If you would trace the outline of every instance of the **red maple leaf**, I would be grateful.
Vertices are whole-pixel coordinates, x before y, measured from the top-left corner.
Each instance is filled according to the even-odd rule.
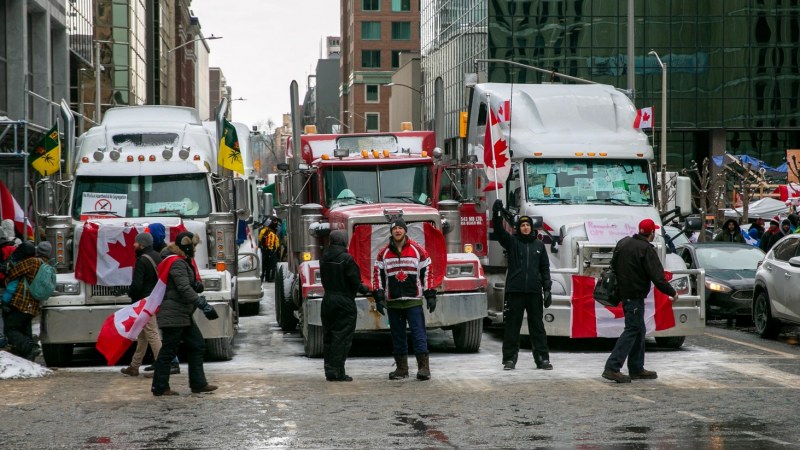
[[[487,167],[495,167],[499,168],[507,166],[508,160],[505,154],[508,147],[506,141],[503,139],[499,139],[493,144],[494,158],[494,166],[492,163],[491,158],[485,161]]]
[[[645,122],[649,122],[651,116],[647,113],[649,112],[644,112],[642,116],[642,120]]]
[[[619,319],[624,317],[624,313],[622,305],[622,303],[621,303],[615,307],[604,306],[608,311],[612,313],[615,319]]]
[[[123,321],[121,323],[126,332],[130,332],[130,331],[136,320],[136,316],[130,316]]]
[[[119,268],[132,267],[135,265],[136,257],[135,253],[133,249],[133,244],[138,233],[135,227],[131,227],[129,231],[123,233],[124,243],[115,242],[108,245],[108,255],[119,263]]]
[[[395,276],[396,279],[401,282],[405,281],[408,277],[407,274],[403,271],[399,271]]]

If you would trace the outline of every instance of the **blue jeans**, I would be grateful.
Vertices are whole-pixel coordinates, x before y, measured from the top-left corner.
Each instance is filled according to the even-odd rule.
[[[408,347],[406,335],[406,323],[410,330],[415,354],[419,354],[428,353],[427,342],[427,336],[424,313],[422,305],[409,308],[387,308],[390,328],[393,345],[393,354],[408,354]]]
[[[625,320],[625,326],[623,331],[616,343],[614,348],[605,365],[605,369],[617,372],[621,369],[626,359],[629,373],[639,373],[644,369],[645,351],[645,338],[646,330],[644,318],[644,299],[623,299],[623,308]]]

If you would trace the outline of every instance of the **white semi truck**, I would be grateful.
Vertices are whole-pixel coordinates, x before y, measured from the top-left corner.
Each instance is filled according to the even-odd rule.
[[[599,276],[601,269],[608,266],[617,240],[624,236],[635,234],[640,221],[648,217],[660,225],[661,218],[655,205],[654,174],[651,168],[653,151],[644,132],[633,127],[636,109],[628,96],[611,86],[596,84],[526,84],[476,83],[471,86],[467,142],[467,152],[487,167],[488,178],[494,174],[493,164],[508,170],[508,176],[497,180],[499,189],[487,188],[485,202],[487,212],[488,254],[483,260],[488,279],[489,317],[494,323],[502,323],[506,256],[491,229],[491,206],[496,198],[501,198],[512,214],[542,217],[541,236],[547,247],[551,266],[553,303],[544,316],[546,330],[549,336],[571,336],[573,275]],[[660,346],[679,347],[687,335],[701,334],[705,328],[704,305],[704,275],[701,270],[689,271],[677,255],[669,254],[664,239],[659,235],[653,243],[666,269],[675,274],[672,282],[682,296],[673,306],[675,327],[653,333]],[[495,141],[503,139],[499,146],[509,149],[493,162],[484,149],[490,121],[493,115],[497,121]],[[688,205],[690,192],[679,189],[677,204]],[[699,292],[689,293],[689,276],[697,277]],[[507,156],[510,160],[505,164],[501,156]]]
[[[133,254],[132,242],[126,238],[107,243],[104,232],[116,228],[141,231],[154,222],[164,224],[168,236],[185,229],[201,237],[195,257],[205,289],[204,295],[219,315],[219,320],[208,321],[198,312],[195,317],[205,339],[209,358],[232,359],[237,320],[236,263],[240,266],[235,239],[237,220],[247,218],[248,198],[245,179],[217,168],[218,138],[211,127],[204,127],[195,108],[167,106],[115,107],[107,111],[101,124],[81,135],[74,146],[69,135],[65,141],[66,169],[58,176],[44,179],[36,185],[36,206],[40,224],[45,224],[46,239],[53,243],[58,274],[57,293],[42,303],[40,337],[45,361],[50,367],[69,364],[75,345],[94,345],[103,322],[109,315],[131,302],[125,293],[131,275],[119,277],[120,273],[130,273],[131,261],[121,256]],[[85,274],[76,276],[76,267],[88,267],[78,258],[95,258],[97,267],[96,281],[87,283]],[[95,255],[79,251],[84,234],[97,240]],[[252,263],[241,267],[243,274],[258,277],[258,257],[243,256]],[[72,119],[68,109],[61,107],[69,130]],[[239,292],[254,288],[251,283],[239,283]],[[261,297],[259,282],[252,294]],[[100,274],[115,264],[110,270],[115,276]]]

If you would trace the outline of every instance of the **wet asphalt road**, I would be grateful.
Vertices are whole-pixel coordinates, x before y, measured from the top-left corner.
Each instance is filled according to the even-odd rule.
[[[389,381],[386,374],[393,369],[389,336],[358,337],[346,369],[356,380],[350,384],[325,382],[321,360],[304,358],[300,334],[280,332],[272,316],[270,291],[259,316],[243,318],[233,361],[206,363],[207,379],[221,388],[212,394],[190,394],[184,363],[181,375],[173,376],[172,386],[181,396],[153,398],[149,392],[150,379],[124,377],[117,367],[106,367],[93,351],[78,352],[74,367],[60,369],[50,378],[0,381],[0,448],[17,449],[63,448],[113,449],[146,448],[208,449],[309,448],[509,448],[657,449],[794,448],[799,445],[800,353],[796,329],[776,341],[761,340],[747,328],[728,327],[724,321],[711,323],[705,336],[689,338],[682,349],[674,351],[648,347],[647,368],[659,372],[659,379],[618,386],[599,377],[612,342],[551,339],[552,372],[536,370],[531,357],[521,358],[516,371],[503,372],[500,363],[501,333],[486,330],[480,353],[455,354],[449,332],[431,332],[432,381]]]

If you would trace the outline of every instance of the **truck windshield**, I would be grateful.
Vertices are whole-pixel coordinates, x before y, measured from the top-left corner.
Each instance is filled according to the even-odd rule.
[[[75,219],[84,220],[91,218],[124,217],[178,216],[189,217],[206,217],[211,211],[211,203],[208,182],[204,173],[178,174],[155,176],[81,176],[76,179],[72,205],[72,215]]]
[[[652,192],[646,161],[614,160],[536,159],[538,160],[526,160],[524,167],[526,194],[528,201],[536,203],[597,204],[639,205],[650,205]]]
[[[361,203],[398,202],[429,205],[431,201],[431,168],[426,165],[388,165],[384,166],[370,166],[330,167],[323,174],[325,202],[328,207]]]

